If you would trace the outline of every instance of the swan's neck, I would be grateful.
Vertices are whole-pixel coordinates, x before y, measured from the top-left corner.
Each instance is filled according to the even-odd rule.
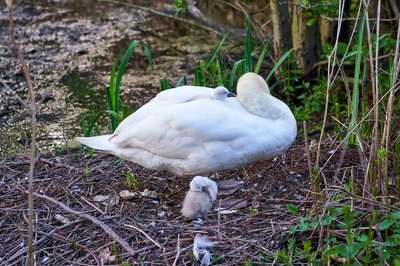
[[[238,97],[241,104],[246,110],[258,116],[273,120],[294,120],[293,115],[288,106],[283,102],[269,94],[269,92],[263,90],[247,88],[246,93],[242,94],[238,93]]]

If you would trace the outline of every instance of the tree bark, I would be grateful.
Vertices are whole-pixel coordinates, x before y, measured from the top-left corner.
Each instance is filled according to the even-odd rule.
[[[314,64],[318,61],[320,57],[321,47],[321,41],[319,29],[318,24],[318,19],[313,25],[306,25],[310,18],[305,16],[306,9],[297,4],[293,6],[292,22],[292,26],[293,46],[295,50],[295,56],[296,56],[298,65],[304,77],[312,70]],[[312,0],[314,1],[310,1],[312,5],[317,4],[317,0]]]
[[[283,56],[286,51],[292,48],[291,20],[287,1],[277,0],[270,0],[271,16],[271,20],[272,18],[274,36],[273,37],[274,51],[275,59],[278,60]]]

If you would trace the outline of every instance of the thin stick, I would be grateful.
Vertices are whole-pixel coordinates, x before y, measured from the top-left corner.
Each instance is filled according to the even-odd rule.
[[[391,123],[393,107],[394,97],[395,92],[394,87],[395,87],[395,83],[398,79],[400,68],[400,61],[399,57],[400,53],[400,39],[399,41],[400,35],[400,17],[398,23],[398,30],[397,35],[396,50],[395,54],[393,71],[392,86],[388,100],[387,107],[387,114],[386,112],[384,131],[386,134],[383,135],[382,141],[385,141],[385,155],[384,176],[386,196],[386,206],[390,205],[389,204],[388,199],[389,190],[388,192],[388,170],[389,163],[388,159],[389,154],[390,132]]]
[[[181,250],[180,247],[180,235],[178,234],[177,249],[177,253],[174,261],[172,265],[172,266],[176,266],[178,261],[178,259],[180,255]]]
[[[17,99],[18,103],[25,107],[28,111],[29,110],[29,106],[28,103],[24,100],[13,90],[12,91],[11,87],[5,82],[6,81],[0,78],[0,82],[9,92],[13,94],[13,96]]]
[[[379,111],[376,107],[374,114],[373,138],[370,152],[366,172],[365,170],[363,196],[366,188],[368,188],[368,192],[370,192],[369,189],[373,186],[373,182],[372,177],[374,175],[379,175],[379,169],[377,169],[376,158],[377,151],[379,148]],[[371,85],[374,105],[378,101],[379,95],[379,85],[378,72],[374,73],[374,68],[376,72],[378,68],[375,68],[374,64],[378,65],[378,61],[379,57],[378,51],[379,45],[376,45],[375,58],[374,61],[373,55],[371,33],[368,10],[367,9],[367,4],[364,0],[365,11],[367,32],[368,43],[369,55],[370,71],[371,79]],[[370,171],[370,167],[374,168]],[[371,179],[370,180],[369,175],[371,175]]]
[[[332,158],[339,148],[346,142],[349,137],[358,127],[362,122],[364,122],[375,109],[382,100],[390,93],[396,90],[400,85],[400,83],[393,85],[378,101],[360,121],[349,131],[345,137],[338,145],[330,156],[326,161],[323,166],[319,169],[318,175],[320,175]]]
[[[217,231],[218,233],[219,239],[222,240],[222,236],[220,228],[221,228],[221,205],[222,201],[220,200],[219,199],[218,215]]]
[[[124,224],[125,227],[131,228],[136,230],[143,234],[144,236],[158,247],[161,249],[163,248],[162,246],[153,239],[145,232],[139,228],[135,226],[127,224]]]
[[[58,227],[56,227],[49,232],[45,233],[45,234],[42,238],[38,240],[34,243],[34,247],[38,247],[50,237],[58,231],[65,229],[70,226],[75,225],[81,222],[80,220],[76,220],[74,221],[73,221]],[[17,258],[23,254],[28,251],[28,247],[24,247],[12,255],[5,263],[5,264],[9,264],[10,263],[15,262],[16,258]]]
[[[29,176],[28,199],[28,258],[27,262],[29,266],[34,265],[33,258],[33,194],[32,196],[33,190],[34,168],[35,164],[36,144],[37,120],[36,115],[35,93],[32,82],[30,78],[29,71],[26,63],[22,53],[19,46],[16,42],[14,34],[13,4],[13,0],[7,0],[6,3],[8,8],[9,14],[9,31],[11,42],[11,49],[17,52],[19,62],[21,66],[24,77],[28,87],[29,102],[28,109],[30,111],[31,119],[31,131],[30,158]]]
[[[93,204],[86,199],[85,197],[81,196],[80,198],[84,201],[89,205],[95,209],[103,215],[106,213],[104,212]]]
[[[57,205],[66,211],[70,213],[75,215],[80,218],[91,222],[99,227],[106,233],[114,240],[118,242],[129,254],[130,256],[134,256],[138,254],[137,253],[128,243],[112,230],[109,226],[98,219],[92,216],[72,209],[67,206],[63,203],[56,200],[48,196],[40,194],[39,194],[35,192],[33,194],[34,196],[51,202]]]
[[[316,188],[314,188],[314,183],[312,170],[312,166],[310,157],[309,152],[308,140],[307,133],[306,125],[306,121],[303,121],[304,136],[305,146],[305,151],[307,159],[307,162],[309,170],[309,175],[312,187],[313,187],[313,192],[317,192]]]

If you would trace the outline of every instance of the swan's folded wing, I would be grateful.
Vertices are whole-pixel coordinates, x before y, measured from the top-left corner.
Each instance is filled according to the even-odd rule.
[[[251,115],[241,107],[239,103],[235,99],[230,101],[206,100],[202,100],[165,107],[138,122],[127,127],[116,136],[111,142],[122,148],[139,148],[162,157],[172,159],[185,159],[194,154],[203,154],[206,156],[217,156],[217,154],[226,154],[233,151],[231,149],[242,149],[247,145],[247,141],[251,141],[259,132],[255,132],[251,125],[257,125],[261,121],[251,119],[260,119]]]
[[[209,98],[213,96],[213,91],[215,90],[206,87],[182,86],[177,88],[166,90],[161,92],[154,98],[146,104],[122,121],[114,133],[119,134],[126,128],[154,114],[159,111],[159,110],[172,105],[189,102],[196,99],[203,97],[207,97]]]

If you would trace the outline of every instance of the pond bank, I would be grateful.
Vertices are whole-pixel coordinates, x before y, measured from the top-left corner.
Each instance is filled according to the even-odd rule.
[[[38,93],[42,93],[55,81],[59,81],[39,109],[38,116],[38,146],[40,150],[47,151],[58,150],[71,145],[70,140],[82,134],[81,121],[83,115],[93,116],[106,109],[105,89],[108,84],[112,64],[133,40],[141,40],[148,44],[154,61],[155,69],[151,72],[141,50],[137,51],[129,64],[122,82],[122,99],[134,110],[140,107],[158,92],[160,78],[168,78],[173,85],[182,75],[189,73],[193,64],[212,50],[219,37],[198,29],[194,29],[173,20],[149,14],[123,6],[90,0],[91,1],[39,1],[33,5],[28,1],[24,1],[14,9],[16,28],[16,37],[22,48],[29,66],[31,76]],[[0,90],[0,158],[24,154],[29,144],[30,121],[27,113],[18,103],[13,94],[6,90]],[[20,97],[25,98],[25,83],[17,62],[8,46],[8,14],[5,7],[1,7],[0,18],[0,35],[7,41],[0,43],[0,76]],[[99,128],[100,132],[108,131],[108,118],[104,115]]]

